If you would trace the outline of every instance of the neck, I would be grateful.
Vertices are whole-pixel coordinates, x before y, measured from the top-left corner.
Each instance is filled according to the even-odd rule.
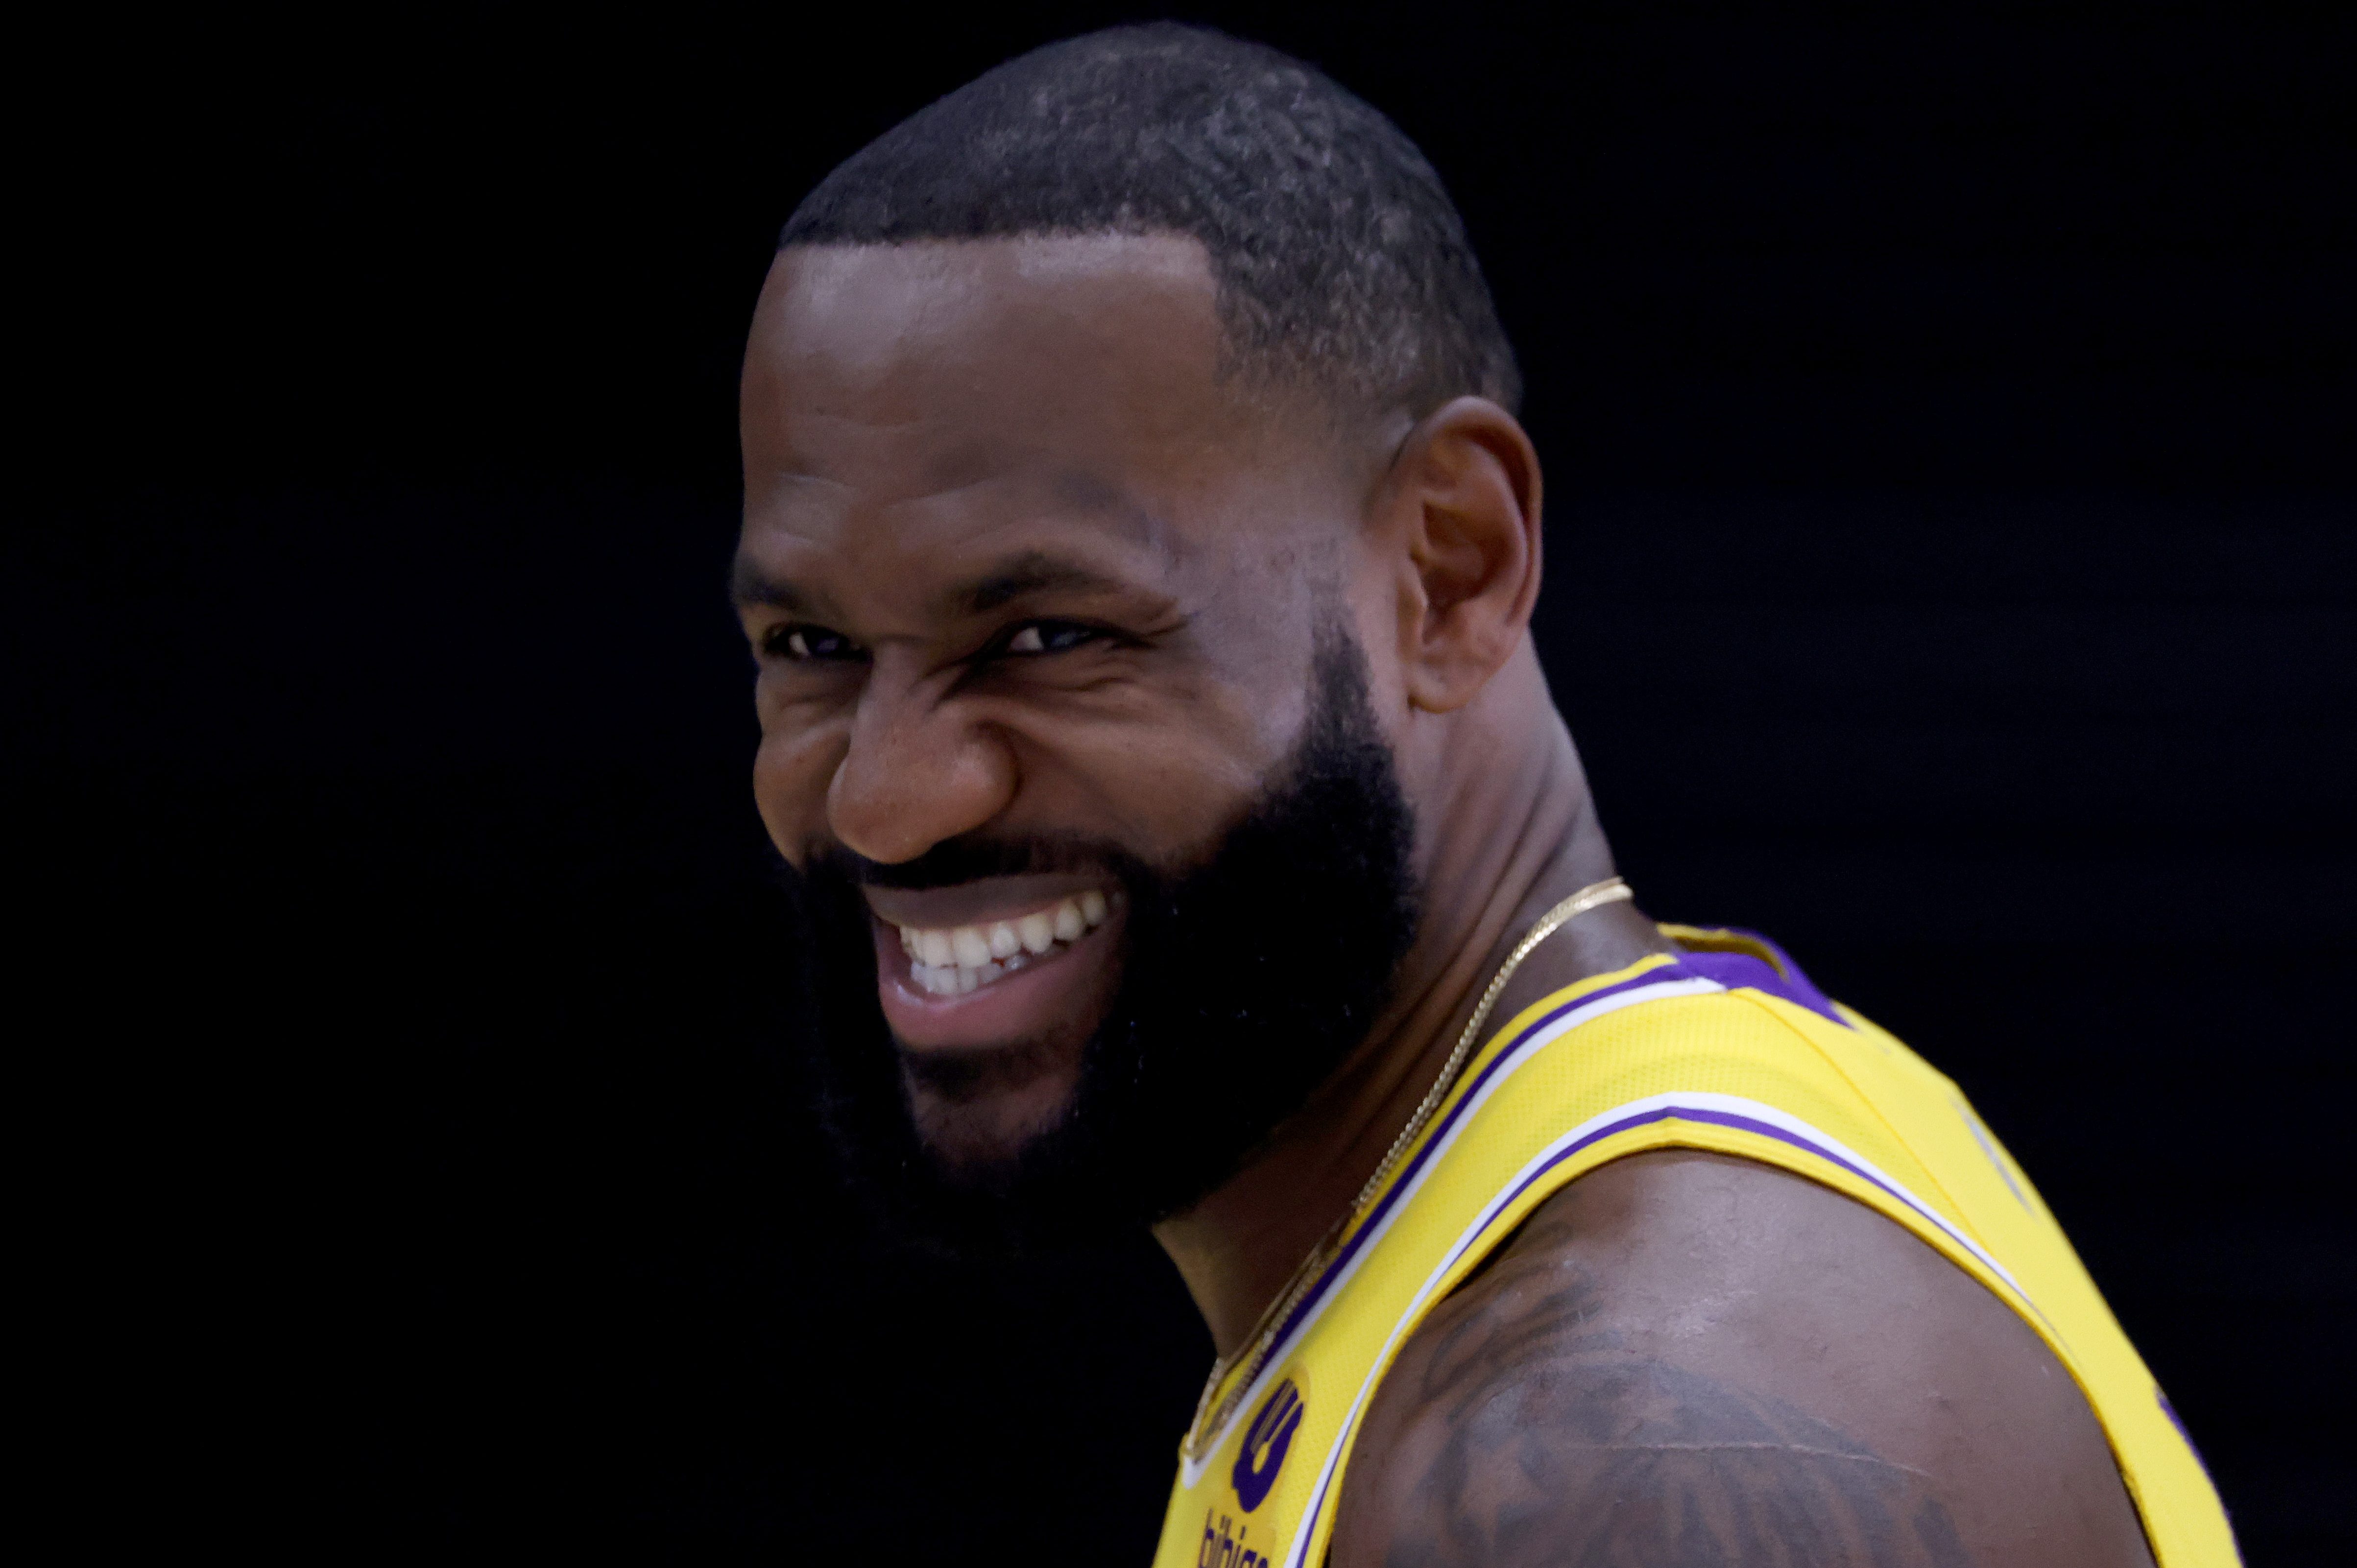
[[[1443,756],[1481,758],[1479,766],[1448,770],[1420,805],[1423,928],[1400,970],[1393,1000],[1372,1031],[1303,1108],[1278,1128],[1242,1170],[1191,1209],[1156,1227],[1224,1357],[1240,1348],[1308,1253],[1343,1215],[1438,1075],[1487,983],[1520,936],[1559,900],[1614,872],[1570,736],[1551,703],[1528,645],[1474,708],[1458,715]],[[1625,902],[1583,915],[1531,955],[1497,1002],[1494,1022],[1584,975],[1617,969],[1668,944]]]

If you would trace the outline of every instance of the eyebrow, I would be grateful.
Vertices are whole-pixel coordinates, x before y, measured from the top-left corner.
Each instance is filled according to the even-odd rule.
[[[952,615],[983,615],[1028,595],[1053,591],[1114,592],[1126,590],[1130,585],[1086,564],[1036,551],[1014,556],[975,577],[944,590],[934,599],[937,612]],[[767,607],[798,617],[823,618],[826,612],[818,596],[794,581],[770,577],[748,557],[738,555],[731,564],[729,585],[731,602],[740,607]]]
[[[1128,585],[1091,567],[1037,551],[1027,553],[994,567],[988,573],[944,591],[936,601],[942,608],[967,614],[983,614],[1030,594],[1055,591],[1121,591]]]
[[[731,603],[740,607],[765,607],[780,609],[793,615],[809,617],[818,613],[818,606],[811,594],[791,581],[768,577],[751,559],[739,553],[732,562],[729,574],[729,595]]]

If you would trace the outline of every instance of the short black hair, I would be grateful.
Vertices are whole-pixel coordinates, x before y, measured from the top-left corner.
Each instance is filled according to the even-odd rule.
[[[1316,70],[1271,48],[1198,27],[1166,23],[1112,28],[1048,46],[1001,65],[906,119],[834,169],[802,202],[782,230],[779,245],[873,244],[1055,234],[1177,232],[1203,243],[1216,284],[1228,367],[1255,381],[1308,388],[1346,414],[1424,413],[1458,395],[1479,394],[1515,409],[1521,377],[1460,218],[1429,162],[1389,119]]]

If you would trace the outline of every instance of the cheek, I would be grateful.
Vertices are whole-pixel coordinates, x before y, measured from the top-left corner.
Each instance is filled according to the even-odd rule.
[[[1421,624],[1426,607],[1413,572],[1401,564],[1371,559],[1361,562],[1340,597],[1340,607],[1355,633],[1363,660],[1369,703],[1380,724],[1394,737],[1409,709],[1405,639]]]
[[[1159,865],[1190,864],[1263,794],[1297,735],[1305,705],[1302,693],[1274,682],[1264,687],[1229,679],[1207,677],[1137,692],[1116,717],[1105,714],[1043,740],[1025,767],[1027,810],[1036,821],[1111,836]]]
[[[753,759],[752,784],[757,809],[775,847],[791,864],[802,865],[806,848],[823,835],[827,790],[844,746],[839,734],[844,726],[837,725],[817,729],[772,729],[766,732]]]

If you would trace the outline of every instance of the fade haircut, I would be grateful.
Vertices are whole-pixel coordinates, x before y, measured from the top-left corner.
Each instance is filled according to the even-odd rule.
[[[1223,331],[1222,378],[1311,392],[1348,421],[1404,410],[1417,418],[1455,396],[1476,393],[1515,410],[1522,390],[1517,368],[1459,216],[1429,163],[1389,119],[1312,68],[1266,47],[1168,23],[1113,28],[1046,47],[999,66],[896,125],[837,167],[802,202],[783,229],[779,245],[854,245],[1116,232],[1189,235],[1207,250]]]

